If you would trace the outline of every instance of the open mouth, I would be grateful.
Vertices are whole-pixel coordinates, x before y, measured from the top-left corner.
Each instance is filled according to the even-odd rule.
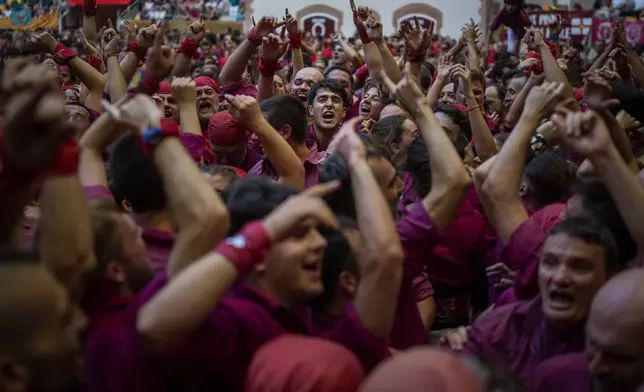
[[[314,260],[316,261],[311,261],[307,262],[302,266],[303,270],[310,274],[313,280],[317,280],[321,279],[321,273],[322,265],[321,260]]]
[[[371,111],[371,106],[369,104],[365,103],[363,103],[360,107],[360,112],[365,114],[369,114]]]
[[[164,114],[165,118],[172,118],[174,113],[172,109],[167,108],[164,110]]]
[[[212,112],[212,104],[208,101],[204,101],[206,100],[199,102],[198,107],[198,112],[201,114],[207,114]]]
[[[322,114],[322,118],[325,120],[331,120],[335,119],[335,114],[331,111],[324,111]]]
[[[307,103],[308,101],[308,93],[303,91],[301,91],[296,94],[297,98],[301,100],[302,102]]]
[[[563,291],[557,290],[552,290],[549,294],[550,304],[551,308],[564,310],[565,309],[569,309],[572,305],[574,301],[575,297],[571,294]]]

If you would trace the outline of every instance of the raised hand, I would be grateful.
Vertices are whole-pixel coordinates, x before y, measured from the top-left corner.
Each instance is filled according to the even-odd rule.
[[[463,26],[461,30],[463,35],[462,35],[466,42],[475,44],[480,35],[480,32],[477,24],[470,17],[470,23]]]
[[[437,79],[441,80],[445,80],[449,77],[451,73],[451,69],[453,66],[453,57],[448,55],[443,55],[439,60],[437,70]]]
[[[132,22],[128,20],[123,21],[127,34],[127,43],[132,42],[136,40],[137,36],[137,32],[138,30],[137,25]]]
[[[171,73],[174,65],[175,53],[168,47],[163,46],[165,26],[163,22],[157,30],[156,28],[156,33],[152,47],[148,50],[147,59],[145,66],[145,72],[154,77],[156,80],[161,81],[168,77]]]
[[[80,31],[80,42],[82,46],[85,50],[88,55],[93,56],[100,57],[100,53],[96,46],[92,45],[87,39],[81,29]]]
[[[528,46],[532,45],[538,48],[542,48],[545,44],[545,40],[543,34],[539,29],[533,28],[528,28],[523,40]]]
[[[549,31],[551,36],[555,36],[558,37],[561,33],[563,31],[563,27],[564,27],[560,16],[558,15],[557,14],[557,19],[552,23],[549,26]]]
[[[275,34],[270,34],[262,39],[262,54],[265,60],[276,61],[281,58],[285,54],[287,49],[288,43],[283,41],[284,29],[283,27],[282,33],[282,37]]]
[[[120,37],[114,28],[112,22],[108,18],[108,28],[104,31],[102,35],[101,40],[103,51],[106,55],[115,54],[118,50],[120,43]]]
[[[299,30],[299,26],[297,21],[289,12],[287,8],[285,10],[285,16],[283,20],[284,23],[287,31],[289,35],[294,35],[298,34]]]
[[[365,134],[371,134],[371,132],[376,123],[376,122],[373,118],[369,118],[361,121],[360,125],[359,132]]]
[[[40,33],[32,37],[31,41],[36,44],[41,46],[44,49],[50,53],[54,52],[58,43],[58,42],[50,33],[44,32],[45,33]]]
[[[186,33],[186,37],[192,42],[197,44],[201,42],[204,38],[206,33],[205,25],[203,23],[201,19],[200,20],[193,22],[187,29]]]
[[[22,170],[32,172],[38,172],[49,167],[59,146],[73,134],[73,129],[68,121],[64,102],[60,93],[57,73],[42,65],[21,65],[21,70],[17,67],[7,66],[3,83],[4,95],[9,96],[3,117],[4,129],[3,158],[7,164]]]
[[[171,84],[172,90],[172,95],[176,100],[178,104],[192,104],[196,106],[196,83],[189,77],[177,77],[179,78],[174,78]]]
[[[307,229],[321,225],[327,227],[338,229],[339,225],[336,217],[322,198],[338,189],[340,183],[336,181],[317,185],[289,198],[263,220],[264,227],[272,242],[276,242],[280,241]]]
[[[258,101],[253,97],[249,96],[239,95],[235,96],[227,94],[223,97],[230,104],[229,109],[233,117],[247,126],[252,129],[257,122],[263,119]]]
[[[419,21],[417,17],[414,17],[414,28],[409,21],[404,21],[401,26],[399,33],[404,39],[409,50],[414,51],[427,51],[431,44],[432,34],[434,26],[434,22],[429,22],[430,24],[429,29],[421,29]]]
[[[253,16],[252,18],[253,26],[253,30],[254,34],[260,38],[263,38],[274,32],[276,29],[284,25],[285,21],[279,22],[277,18],[270,16],[263,16],[256,24]]]
[[[377,41],[384,39],[383,32],[383,27],[381,23],[374,17],[376,16],[371,16],[366,20],[365,25],[367,29],[367,33],[368,33],[372,40]],[[371,11],[368,12],[371,14]]]
[[[599,74],[593,73],[586,73],[584,76],[584,97],[587,103],[591,107],[607,107],[619,103],[614,100],[611,100],[612,88],[608,82]]]
[[[354,118],[344,123],[332,142],[334,145],[334,151],[343,158],[346,163],[350,166],[361,160],[366,159],[366,150],[364,144],[354,129],[357,123],[363,119],[359,118]]]
[[[576,153],[586,157],[604,153],[612,144],[610,133],[607,125],[597,113],[593,110],[589,110],[585,112],[574,112],[570,111],[565,118],[565,124],[558,124],[563,127],[563,143]],[[562,122],[562,118],[558,117],[552,121]]]
[[[163,116],[161,111],[152,98],[144,94],[138,94],[130,99],[123,99],[115,104],[111,104],[104,100],[102,102],[104,109],[108,113],[118,122],[124,125],[131,127],[138,133],[142,132],[152,124],[158,124]]]
[[[530,90],[525,103],[524,115],[534,116],[536,118],[541,119],[550,115],[552,111],[565,97],[565,84],[554,82],[545,82],[541,85]]]
[[[462,82],[463,86],[463,90],[466,94],[471,92],[472,88],[471,71],[465,66],[461,64],[456,64],[458,65],[453,66],[451,70],[451,74],[453,78],[460,78]]]
[[[149,48],[153,46],[155,42],[155,38],[162,22],[151,25],[145,28],[140,29],[137,38],[137,42],[140,46],[145,48]]]

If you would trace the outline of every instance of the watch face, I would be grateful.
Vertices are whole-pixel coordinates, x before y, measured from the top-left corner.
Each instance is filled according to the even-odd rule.
[[[236,248],[241,249],[245,248],[246,246],[246,238],[241,235],[236,235],[236,236],[226,239],[226,242],[230,245]]]

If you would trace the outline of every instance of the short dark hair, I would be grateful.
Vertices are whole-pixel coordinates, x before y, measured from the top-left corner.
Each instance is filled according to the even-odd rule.
[[[220,175],[227,178],[229,180],[229,184],[231,184],[239,178],[237,174],[232,168],[222,165],[214,164],[202,166],[201,171],[207,173],[211,175]]]
[[[94,238],[94,252],[97,261],[97,265],[91,276],[92,279],[99,280],[103,278],[106,268],[111,261],[120,260],[124,259],[122,238],[119,231],[119,224],[118,220],[121,213],[117,208],[112,201],[105,199],[90,199],[88,202],[89,212]]]
[[[128,201],[135,213],[143,213],[163,210],[166,206],[167,200],[161,176],[152,159],[145,154],[140,144],[137,136],[133,133],[127,133],[115,144],[109,158],[109,170],[112,182],[118,194]]]
[[[325,197],[325,200],[334,213],[356,219],[355,201],[353,197],[351,181],[349,168],[343,158],[336,154],[329,154],[320,168],[318,179],[320,183],[325,183],[333,181],[340,181],[340,188]],[[368,137],[361,136],[366,148],[367,158],[377,158],[388,159],[388,155],[384,152],[382,147],[375,143]]]
[[[551,150],[547,150],[542,153],[535,156],[526,166],[524,172],[525,177],[531,185],[532,193],[537,208],[541,208],[553,203],[561,202],[568,194],[573,181],[566,162],[559,154]]]
[[[246,224],[255,220],[262,219],[269,215],[273,210],[291,196],[297,194],[297,190],[288,186],[276,182],[272,179],[265,176],[250,176],[241,178],[226,188],[222,194],[222,198],[226,204],[230,218],[230,222],[229,235],[235,235]]]
[[[296,97],[288,94],[277,96],[265,100],[260,103],[261,111],[267,114],[267,120],[274,129],[278,131],[288,124],[291,127],[293,140],[298,143],[302,143],[306,140],[308,125],[308,119],[307,110],[301,101]]]
[[[378,140],[383,145],[388,147],[393,143],[401,143],[403,132],[403,125],[407,118],[401,115],[395,115],[379,119],[374,126],[371,133],[372,137]]]
[[[636,257],[638,252],[637,245],[633,239],[615,203],[603,182],[599,178],[585,177],[579,177],[573,187],[574,194],[581,198],[581,203],[584,214],[593,218],[596,222],[600,222],[604,226],[610,231],[617,245],[618,254],[618,260],[621,265],[627,265]]]
[[[459,109],[453,105],[444,103],[439,103],[435,112],[440,112],[444,113],[449,117],[459,126],[460,132],[462,134],[466,137],[468,141],[472,138],[472,134],[471,125],[468,116]]]
[[[340,71],[344,72],[349,75],[349,86],[352,91],[353,89],[353,76],[350,71],[346,68],[342,66],[337,65],[333,65],[333,66],[327,68],[324,73],[323,75],[325,79],[327,79],[330,73],[337,70]]]
[[[311,87],[308,98],[308,105],[313,105],[316,97],[319,90],[327,90],[341,97],[345,109],[350,108],[351,105],[345,89],[340,83],[334,80],[322,79]]]
[[[597,221],[591,217],[587,216],[582,216],[578,217],[571,217],[561,220],[550,229],[548,236],[560,234],[565,234],[579,239],[588,244],[601,246],[604,250],[605,266],[610,276],[621,269],[618,259],[618,249],[614,238],[609,229],[597,223]]]
[[[425,93],[431,88],[433,78],[434,70],[434,66],[428,62],[424,62],[421,67],[420,72],[419,83],[420,81],[420,86]]]
[[[428,152],[423,139],[420,137],[414,140],[409,147],[407,153],[407,161],[404,169],[411,175],[413,187],[419,198],[423,198],[430,192],[431,188],[432,175]]]

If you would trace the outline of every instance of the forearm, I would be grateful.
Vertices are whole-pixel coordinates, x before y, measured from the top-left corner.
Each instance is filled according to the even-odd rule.
[[[198,260],[187,268],[144,305],[139,312],[137,320],[137,329],[145,341],[153,347],[162,350],[175,342],[179,342],[187,335],[196,330],[204,324],[238,278],[238,272],[234,265],[224,257],[216,253],[211,253]]]
[[[591,73],[603,67],[612,49],[611,48],[607,48],[604,52],[600,54],[590,67],[587,72]]]
[[[138,65],[138,59],[134,53],[128,52],[125,56],[120,63],[121,70],[125,78],[126,84],[129,84],[136,73]]]
[[[258,48],[246,39],[230,56],[226,62],[220,74],[221,85],[224,87],[232,85],[240,80],[242,76],[250,58],[257,49]]]
[[[111,102],[116,103],[126,95],[127,91],[127,84],[116,55],[108,56],[107,62],[108,76],[108,88]]]
[[[478,104],[476,100],[472,94],[468,94],[465,99],[468,110],[468,114],[471,126],[473,136],[476,147],[476,151],[481,161],[483,162],[495,155],[497,152],[497,148],[495,140],[489,128],[481,110],[481,108],[477,108]]]
[[[278,134],[267,121],[262,118],[257,124],[253,125],[251,129],[258,137],[263,149],[278,175],[281,182],[285,183],[298,189],[303,189],[305,173],[303,164],[299,158],[283,137]]]
[[[375,42],[381,57],[383,66],[385,71],[388,76],[394,83],[398,83],[402,78],[402,74],[401,70],[393,56],[384,39],[377,42],[373,41]]]
[[[429,107],[434,108],[438,105],[440,94],[446,83],[445,79],[437,78],[430,88],[428,92],[426,97]]]
[[[635,79],[639,85],[644,85],[644,65],[639,59],[636,53],[635,54],[630,47],[627,51],[629,63],[631,66],[633,75]]]
[[[478,52],[478,48],[476,46],[475,42],[468,42],[467,46],[468,48],[468,68],[473,71],[476,71],[483,74],[483,69],[482,71],[481,63]]]
[[[596,171],[601,177],[617,207],[631,235],[638,245],[641,251],[644,247],[644,189],[638,184],[636,176],[633,173],[620,157],[620,154],[614,146],[609,146],[606,153],[590,156],[589,159],[593,165]]]
[[[95,44],[98,42],[97,35],[97,29],[96,20],[95,16],[84,15],[83,18],[82,32],[89,43]]]
[[[413,116],[420,129],[430,160],[430,167],[432,175],[431,182],[431,191],[423,199],[423,205],[439,230],[445,229],[452,222],[467,187],[471,184],[471,180],[463,165],[461,160],[452,143],[444,132],[440,132],[442,128],[429,108],[424,108]]]
[[[0,193],[0,248],[17,249],[22,249],[23,245],[22,231],[20,230],[23,219],[26,206],[32,201],[35,195],[34,186],[31,181],[18,186],[14,186]]]
[[[179,103],[179,108],[181,132],[184,133],[195,134],[193,135],[203,136],[201,129],[200,122],[196,106],[196,102],[188,102],[184,103]]]
[[[375,43],[371,42],[364,45],[363,48],[365,56],[365,60],[370,77],[378,77],[380,71],[384,69],[382,57],[378,48]],[[390,78],[392,77],[388,75]]]
[[[264,100],[272,97],[275,95],[274,90],[274,80],[273,76],[261,76],[258,84],[257,91],[257,99],[259,103]]]
[[[40,203],[41,214],[40,223],[41,236],[40,240],[42,261],[77,300],[82,294],[84,277],[94,269],[96,262],[93,251],[93,233],[82,188],[78,178],[75,174],[71,175],[48,178],[43,182]]]
[[[462,51],[464,47],[459,43],[458,43],[452,47],[446,55],[447,56],[455,57],[456,56]]]
[[[405,68],[405,73],[406,75],[412,77],[418,84],[420,80],[420,74],[422,62],[415,61],[413,62],[406,62]]]
[[[191,58],[181,53],[179,53],[176,58],[175,63],[171,75],[173,77],[185,77],[190,76],[190,66],[192,62]]]
[[[566,94],[570,97],[574,97],[574,92],[569,82],[567,77],[557,62],[556,59],[551,52],[547,44],[544,44],[540,46],[539,50],[542,57],[542,61],[544,72],[546,76],[546,80],[552,82],[558,82],[564,84],[566,87]]]
[[[105,79],[102,74],[88,63],[76,56],[69,60],[69,67],[80,80],[81,82],[87,86],[90,91],[95,90],[103,90],[105,83]]]
[[[519,120],[523,112],[525,103],[526,100],[531,88],[535,86],[534,85],[530,78],[524,86],[512,104],[505,119],[505,123],[511,128],[515,126]]]
[[[399,290],[402,279],[403,250],[395,227],[392,215],[367,162],[363,159],[350,165],[351,178],[358,223],[362,239],[361,256],[361,282],[355,302],[356,310],[364,326],[375,335],[383,339],[388,337],[394,320]]]
[[[202,256],[216,245],[226,235],[228,228],[228,215],[224,205],[219,197],[206,181],[196,165],[177,138],[165,138],[155,150],[154,161],[160,172],[162,177],[169,207],[177,227],[177,239],[173,248],[168,267],[168,277],[174,277],[190,263]]]
[[[298,71],[304,68],[304,64],[302,48],[301,47],[299,48],[292,48],[292,57],[293,75],[296,75]]]

